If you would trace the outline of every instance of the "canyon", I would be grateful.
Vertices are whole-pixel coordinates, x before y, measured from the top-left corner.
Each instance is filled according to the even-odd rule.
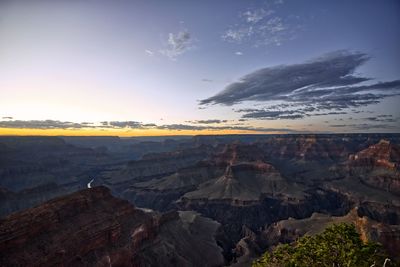
[[[400,253],[400,134],[301,134],[295,135],[252,135],[176,137],[167,138],[51,137],[0,137],[0,229],[1,265],[10,266],[30,265],[103,266],[161,266],[250,266],[252,261],[263,252],[279,243],[288,243],[305,234],[317,234],[331,223],[346,222],[354,224],[365,241],[372,240],[380,242],[395,261]]]

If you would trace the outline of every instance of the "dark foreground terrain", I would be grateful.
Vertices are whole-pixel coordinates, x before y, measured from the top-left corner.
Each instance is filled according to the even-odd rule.
[[[255,135],[152,138],[84,137],[0,137],[0,266],[248,266],[266,250],[278,244],[291,242],[306,234],[318,234],[331,224],[345,222],[354,224],[364,241],[370,240],[381,243],[393,261],[399,258],[400,250],[400,134],[339,134],[335,135]]]

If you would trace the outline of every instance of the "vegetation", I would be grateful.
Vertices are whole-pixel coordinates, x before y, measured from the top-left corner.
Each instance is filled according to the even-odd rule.
[[[277,246],[270,252],[267,251],[261,258],[253,262],[253,267],[271,267],[280,266],[291,267],[316,266],[339,267],[344,267],[383,266],[386,258],[384,251],[379,243],[371,242],[364,244],[354,226],[355,225],[344,223],[329,226],[323,233],[313,236],[306,235],[300,238],[295,242],[291,244],[282,244]]]

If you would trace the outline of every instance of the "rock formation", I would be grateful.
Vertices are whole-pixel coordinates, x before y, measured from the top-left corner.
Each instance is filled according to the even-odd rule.
[[[380,142],[369,147],[355,154],[349,155],[349,168],[350,176],[359,178],[364,183],[370,186],[400,195],[400,147],[386,140],[381,140]]]
[[[214,237],[219,224],[209,219],[204,218],[193,212],[173,212],[165,214],[144,211],[136,208],[126,201],[113,197],[108,189],[103,186],[81,191],[49,201],[37,207],[13,214],[0,221],[0,265],[5,266],[116,266],[159,266],[162,262],[162,266],[219,266],[223,264],[221,249],[216,244]],[[205,258],[199,251],[209,256]]]

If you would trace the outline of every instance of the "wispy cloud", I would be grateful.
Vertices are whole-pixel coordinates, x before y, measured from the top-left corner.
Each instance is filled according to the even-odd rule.
[[[153,56],[154,54],[154,52],[148,49],[146,49],[145,52],[148,56]]]
[[[249,110],[237,110],[244,113],[243,118],[259,118],[272,119],[276,118],[297,119],[306,116],[317,116],[328,111],[345,112],[351,108],[356,109],[360,107],[379,103],[382,99],[392,96],[400,95],[400,80],[371,83],[372,78],[355,76],[355,70],[369,59],[368,55],[359,52],[337,51],[300,64],[287,65],[264,68],[248,74],[228,86],[216,95],[200,101],[200,105],[214,104],[227,105],[232,105],[250,101],[261,102],[269,106],[263,109]],[[276,101],[282,102],[275,106]]]
[[[225,41],[233,43],[250,43],[254,46],[267,46],[272,45],[279,46],[284,42],[290,40],[295,39],[302,27],[301,24],[296,17],[284,17],[276,15],[275,9],[282,3],[275,2],[263,8],[255,9],[250,9],[239,14],[238,17],[239,23],[229,26],[227,30],[222,34],[221,38]],[[297,21],[290,21],[295,19]]]
[[[166,45],[166,47],[160,51],[162,54],[168,57],[173,60],[175,60],[178,56],[183,54],[192,48],[192,39],[191,35],[186,29],[175,34],[173,33],[169,33]]]
[[[216,124],[225,123],[229,121],[227,120],[213,119],[209,119],[207,120],[199,120],[191,121],[187,121],[188,123],[201,124]]]
[[[244,18],[245,21],[252,24],[257,23],[264,19],[266,17],[274,13],[274,11],[270,9],[268,10],[266,10],[262,8],[258,9],[252,10],[248,10],[240,14],[240,17]]]
[[[238,51],[234,53],[236,54],[234,55],[241,56],[244,54],[242,52]]]

